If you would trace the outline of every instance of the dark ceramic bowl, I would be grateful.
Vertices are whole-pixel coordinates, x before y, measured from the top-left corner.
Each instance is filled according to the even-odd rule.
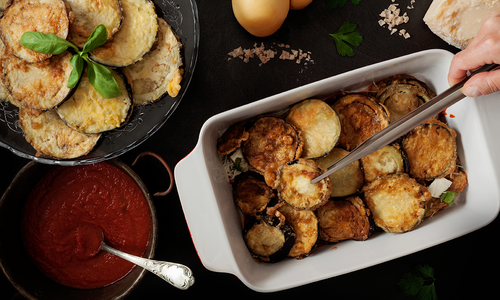
[[[0,199],[0,267],[8,279],[21,294],[28,299],[65,299],[79,300],[88,299],[98,300],[121,299],[128,295],[140,282],[147,271],[137,266],[123,278],[116,282],[105,287],[93,289],[78,289],[59,284],[40,271],[28,255],[24,246],[21,233],[21,218],[25,202],[30,192],[46,173],[55,166],[37,163],[32,160],[20,170]],[[153,225],[147,249],[143,256],[149,258],[153,258],[157,241],[157,232],[158,228],[156,212],[151,196],[143,182],[129,166],[117,159],[107,161],[123,170],[132,177],[142,190],[148,202]],[[170,187],[173,183],[173,177],[171,176]],[[167,165],[163,162],[166,168],[171,172]],[[169,193],[170,189],[163,194]]]

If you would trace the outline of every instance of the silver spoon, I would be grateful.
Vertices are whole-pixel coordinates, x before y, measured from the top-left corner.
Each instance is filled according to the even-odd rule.
[[[140,257],[125,253],[115,249],[105,244],[103,235],[100,249],[108,252],[122,258],[135,264],[155,274],[175,287],[184,291],[194,284],[194,278],[191,270],[187,266],[180,264],[153,260]]]
[[[451,87],[411,112],[396,121],[387,127],[376,133],[362,143],[348,154],[330,166],[326,172],[311,180],[311,184],[315,184],[330,175],[334,173],[353,162],[382,148],[408,132],[414,128],[465,97],[461,90],[465,83],[474,75],[478,73],[490,71],[498,68],[498,64],[489,64],[480,68],[459,83]]]

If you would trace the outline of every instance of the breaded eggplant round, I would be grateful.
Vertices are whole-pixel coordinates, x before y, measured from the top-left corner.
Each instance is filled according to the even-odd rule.
[[[140,60],[151,48],[156,38],[158,30],[158,23],[154,5],[152,1],[148,0],[120,0],[123,16],[121,27],[114,37],[103,45],[95,49],[90,52],[90,58],[98,63],[112,67],[125,67],[133,64]]]
[[[375,180],[365,185],[362,189],[364,200],[373,215],[374,223],[386,232],[395,233],[401,233],[410,231],[416,227],[423,219],[425,215],[425,203],[432,197],[426,187],[420,184],[414,179],[405,174],[392,174]]]
[[[371,91],[377,92],[377,95],[380,95],[386,87],[390,85],[405,84],[411,85],[419,87],[424,88],[431,99],[436,96],[435,92],[424,82],[411,75],[405,74],[397,74],[380,80],[372,84],[367,89]]]
[[[121,92],[117,97],[109,99],[105,98],[94,89],[89,80],[88,76],[84,73],[76,90],[72,96],[59,107],[57,108],[57,112],[63,121],[70,127],[82,133],[99,133],[118,128],[125,124],[128,120],[131,114],[133,105],[129,87],[124,76],[117,70],[110,69],[112,75],[118,84]]]
[[[243,214],[256,214],[265,210],[270,203],[276,202],[274,191],[265,183],[263,176],[257,173],[249,171],[249,172],[240,173],[235,179],[233,183],[233,197],[235,202]]]
[[[278,172],[278,181],[277,191],[280,199],[289,205],[299,210],[307,209],[314,210],[327,202],[331,192],[332,185],[328,177],[314,184],[310,183],[313,179],[325,172],[325,170],[321,168],[312,160],[300,158],[283,165]]]
[[[12,95],[6,87],[4,83],[3,75],[4,73],[3,69],[4,61],[8,55],[10,55],[4,46],[3,42],[0,39],[0,101],[2,101],[10,103],[17,107],[21,106],[21,104],[17,101],[13,99]]]
[[[278,170],[282,165],[299,157],[302,153],[303,143],[302,139],[298,131],[290,124],[281,118],[273,116],[261,116],[255,122],[249,130],[249,138],[243,143],[242,152],[251,169],[264,175],[267,184],[273,188],[276,188],[276,177]]]
[[[135,105],[145,105],[156,101],[161,98],[165,93],[172,97],[176,97],[180,91],[181,85],[180,85],[183,75],[181,51],[181,45],[171,27],[164,19],[158,17],[159,30],[157,39],[150,51],[144,55],[143,59],[134,64],[124,68],[123,71],[131,83],[133,96]]]
[[[331,197],[343,197],[357,193],[361,189],[364,184],[364,180],[363,171],[362,172],[360,161],[356,160],[338,171],[329,175],[330,181],[332,185]],[[349,153],[349,152],[341,148],[335,147],[327,156],[317,159],[316,162],[322,168],[326,169]]]
[[[285,120],[296,127],[301,133],[304,140],[304,144],[302,158],[314,158],[321,157],[329,153],[336,145],[340,135],[341,129],[340,121],[335,111],[324,101],[317,99],[307,99],[292,106]]]
[[[294,244],[295,240],[295,234],[292,228],[286,224],[284,215],[274,210],[272,215],[263,214],[254,215],[246,221],[243,231],[244,240],[254,259],[260,262],[269,263],[277,262],[285,258]]]
[[[314,212],[310,210],[299,210],[287,205],[280,205],[278,211],[284,215],[287,223],[293,228],[296,237],[295,242],[288,254],[288,257],[292,257],[298,259],[302,259],[310,255],[315,248],[319,240],[319,232],[318,228],[319,224],[318,219]]]
[[[84,134],[76,131],[68,127],[60,118],[55,110],[51,110],[41,113],[37,116],[33,116],[27,113],[24,109],[20,109],[19,114],[19,124],[23,131],[25,138],[39,153],[58,159],[70,159],[79,157],[87,154],[93,149],[100,137],[100,134]]]
[[[73,67],[69,64],[72,54],[66,51],[58,55],[55,55],[44,61],[36,63],[28,63],[11,55],[6,55],[3,60],[3,79],[5,86],[10,92],[15,101],[28,108],[39,110],[47,110],[52,109],[58,106],[70,96],[74,90],[66,86]]]
[[[390,123],[394,122],[415,109],[432,99],[423,87],[407,84],[393,84],[384,88],[381,94],[376,98],[379,102],[385,105],[390,113]]]
[[[69,20],[66,7],[65,2],[61,0],[17,0],[7,7],[2,18],[0,20],[0,35],[5,45],[10,53],[18,58],[30,63],[43,61],[51,57],[51,54],[44,54],[28,49],[21,45],[20,40],[22,35],[26,32],[32,31],[47,34],[53,34],[62,39],[66,39],[69,31]]]
[[[242,143],[249,138],[249,134],[246,130],[244,123],[237,123],[230,126],[217,141],[217,150],[218,154],[222,156],[230,154],[241,147]]]
[[[336,100],[332,106],[339,116],[341,124],[341,132],[338,143],[339,146],[349,151],[355,148],[371,136],[389,125],[389,114],[385,107],[373,98],[364,94],[356,93],[345,95]]]
[[[380,177],[390,174],[409,172],[408,162],[406,156],[399,145],[387,145],[373,153],[361,158],[361,163],[363,170],[365,182],[370,182]]]
[[[119,31],[122,19],[122,12],[120,2],[120,0],[65,0],[70,7],[69,14],[71,20],[69,30],[68,40],[77,46],[81,49],[84,45],[96,27],[102,24],[106,27],[108,35],[108,40],[113,37],[113,35]]]
[[[358,196],[354,196],[346,199],[336,200],[331,200],[317,210],[318,219],[319,219],[320,236],[321,240],[327,243],[336,243],[345,240],[353,240],[362,241],[367,240],[373,230],[370,211]]]
[[[410,166],[410,175],[418,180],[430,181],[434,179],[444,177],[451,173],[455,169],[457,157],[456,147],[456,132],[444,123],[433,119],[431,119],[413,129],[403,138],[402,147],[407,155]]]

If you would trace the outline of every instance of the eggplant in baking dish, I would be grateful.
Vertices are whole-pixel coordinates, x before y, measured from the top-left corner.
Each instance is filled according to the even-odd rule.
[[[381,103],[385,105],[390,113],[390,122],[393,122],[435,97],[435,93],[430,89],[428,85],[412,76],[403,74],[400,74],[384,79],[373,84],[369,88],[370,91],[376,91],[376,99]]]
[[[133,104],[130,88],[126,79],[120,71],[110,69],[111,74],[118,84],[121,92],[117,97],[109,99],[105,98],[94,89],[88,77],[85,72],[81,78],[76,90],[70,98],[57,108],[57,112],[61,118],[70,128],[83,133],[99,133],[111,130],[123,126],[128,120],[132,112]]]
[[[287,256],[295,241],[295,234],[292,228],[285,222],[285,218],[282,214],[275,210],[273,210],[271,214],[264,213],[251,216],[246,221],[243,231],[243,235],[245,242],[253,257],[259,262],[270,263],[278,262]]]
[[[345,197],[357,193],[361,189],[364,184],[364,176],[359,159],[346,166],[334,173],[329,175],[330,181],[332,185],[332,189],[329,197]],[[315,160],[318,165],[323,168],[326,169],[350,152],[338,147],[336,147],[326,156]]]
[[[101,64],[112,67],[125,67],[133,64],[140,60],[147,53],[148,53],[155,42],[158,30],[158,22],[154,4],[149,0],[120,0],[123,16],[120,30],[112,38],[103,45],[95,49],[90,52],[90,58],[95,61]]]
[[[338,143],[338,146],[349,151],[355,148],[371,136],[389,125],[389,113],[384,105],[380,104],[376,99],[365,94],[359,93],[351,93],[340,97],[332,104],[332,108],[336,111],[340,119],[341,125],[341,132]]]
[[[330,105],[323,101],[318,99],[307,99],[292,106],[287,115],[285,120],[296,127],[300,131],[304,141],[303,152],[301,158],[315,158],[327,155],[336,145],[340,135],[341,129],[341,125],[337,114]]]
[[[402,143],[402,147],[407,155],[410,167],[410,175],[418,180],[429,181],[437,178],[441,178],[446,176],[455,170],[457,158],[456,132],[444,123],[434,119],[431,119],[418,126],[405,135]]]
[[[364,186],[362,190],[364,200],[372,214],[375,224],[380,228],[387,232],[394,233],[401,233],[410,231],[416,227],[423,219],[425,215],[425,204],[432,196],[425,186],[421,185],[407,174],[393,174],[378,178]]]
[[[387,145],[373,153],[360,159],[363,170],[365,182],[370,182],[376,179],[376,178],[391,174],[409,173],[409,163],[406,155],[403,149],[397,144],[390,144],[392,145]]]
[[[370,211],[359,196],[353,196],[345,199],[331,200],[317,210],[317,213],[319,221],[319,235],[322,241],[328,243],[335,243],[349,239],[361,241],[367,240],[374,228],[372,222]]]
[[[329,177],[323,179],[315,184],[311,184],[311,180],[325,172],[325,170],[317,165],[313,160],[303,159],[302,158],[290,162],[282,166],[279,171],[277,180],[278,184],[277,189],[278,195],[281,200],[293,207],[300,210],[306,209],[313,210],[326,203],[330,195],[332,187]]]
[[[290,124],[281,118],[274,116],[261,116],[253,124],[249,130],[249,138],[242,144],[242,153],[250,168],[255,171],[264,175],[267,184],[275,189],[278,169],[283,165],[301,156],[303,146],[303,142],[301,136],[294,126]]]
[[[249,171],[247,172],[241,173],[235,177],[233,184],[233,198],[240,210],[244,215],[255,214],[262,212],[269,206],[276,204],[277,200],[274,191],[266,184],[262,175]]]

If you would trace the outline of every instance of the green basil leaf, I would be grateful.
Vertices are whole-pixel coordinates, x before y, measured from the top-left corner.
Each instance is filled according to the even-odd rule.
[[[119,87],[116,81],[113,77],[111,73],[107,68],[102,65],[88,61],[87,62],[87,75],[91,84],[103,97],[108,98],[113,98],[118,96],[121,92]]]
[[[60,38],[53,34],[46,34],[38,32],[25,32],[20,39],[20,43],[25,47],[34,51],[46,54],[59,54],[65,51],[69,47],[73,48],[77,51],[79,50],[75,45],[68,41],[64,39]]]
[[[69,88],[73,88],[76,86],[80,79],[82,75],[84,68],[84,60],[80,55],[76,54],[74,55],[73,55],[69,62],[70,64],[73,68],[68,79],[67,87]]]
[[[108,35],[106,27],[102,24],[99,24],[94,30],[85,44],[82,50],[83,54],[89,52],[98,47],[104,44],[107,40]]]

